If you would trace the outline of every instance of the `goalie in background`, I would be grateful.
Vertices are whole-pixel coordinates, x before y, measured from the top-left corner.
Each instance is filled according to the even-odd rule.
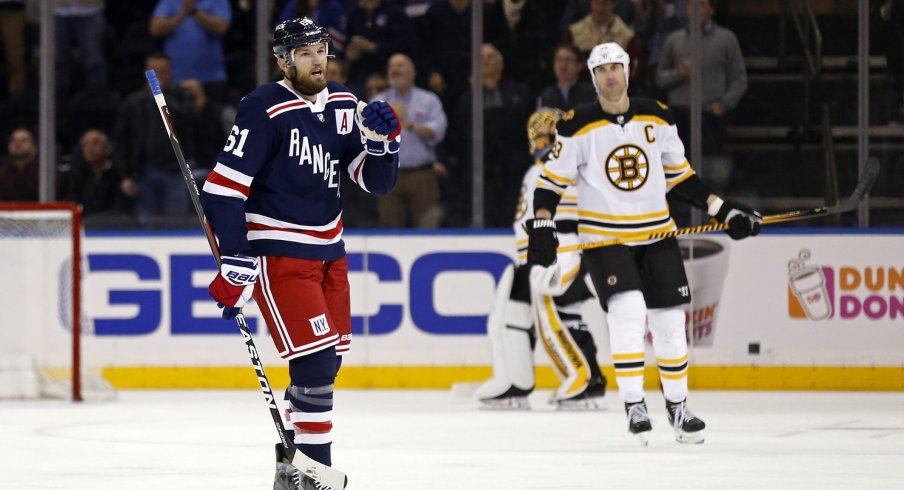
[[[493,376],[475,392],[482,408],[530,409],[528,397],[535,387],[533,351],[538,336],[551,359],[554,370],[562,382],[549,401],[556,404],[558,409],[603,409],[606,381],[596,361],[596,347],[581,314],[581,305],[593,296],[588,287],[579,252],[563,253],[553,268],[527,267],[527,234],[523,224],[533,217],[532,203],[535,184],[545,162],[549,159],[556,123],[562,113],[556,109],[542,108],[530,116],[527,126],[530,148],[535,160],[524,176],[514,222],[518,259],[517,263],[507,268],[500,281],[493,309],[488,320],[488,335],[492,346]],[[577,195],[571,187],[559,204],[556,220],[556,227],[562,240],[577,244]]]

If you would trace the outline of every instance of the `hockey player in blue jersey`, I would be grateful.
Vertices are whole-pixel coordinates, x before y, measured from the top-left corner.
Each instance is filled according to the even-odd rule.
[[[385,196],[396,183],[401,126],[395,112],[384,102],[361,103],[345,86],[325,79],[330,43],[326,31],[306,17],[283,22],[275,28],[273,49],[284,78],[257,88],[241,101],[232,130],[214,168],[203,187],[202,204],[221,248],[222,264],[208,291],[224,309],[224,318],[232,319],[252,296],[258,304],[280,356],[288,361],[291,385],[287,390],[286,430],[300,452],[325,465],[331,465],[331,435],[334,379],[341,364],[341,355],[349,350],[352,335],[347,261],[342,235],[343,229],[340,172],[344,172],[363,190]],[[282,445],[277,444],[276,489],[325,488],[314,475],[301,474],[290,464],[294,455],[281,454]]]

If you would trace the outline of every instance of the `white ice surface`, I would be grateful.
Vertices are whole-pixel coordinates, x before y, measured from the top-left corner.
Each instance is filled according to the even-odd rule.
[[[334,465],[349,474],[349,490],[534,489],[812,489],[904,489],[904,393],[798,392],[694,392],[688,406],[708,423],[704,445],[680,445],[672,439],[659,393],[650,394],[647,401],[655,424],[648,447],[643,448],[627,432],[624,412],[614,393],[608,395],[608,412],[556,413],[544,403],[549,391],[532,395],[533,412],[490,412],[477,410],[473,401],[444,391],[343,391],[337,392],[334,416]],[[124,391],[116,402],[0,402],[0,489],[189,489],[272,489],[274,430],[260,393],[248,391]]]

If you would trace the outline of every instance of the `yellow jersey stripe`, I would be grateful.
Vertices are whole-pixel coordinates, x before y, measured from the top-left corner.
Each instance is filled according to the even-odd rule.
[[[683,357],[676,359],[669,359],[657,358],[657,363],[665,365],[679,365],[685,363],[688,359],[688,355],[684,355]]]
[[[616,215],[600,213],[583,210],[579,210],[579,217],[594,218],[612,221],[646,221],[665,218],[669,216],[669,209],[667,208],[658,212],[634,215]]]
[[[574,181],[558,175],[550,171],[548,167],[544,167],[542,174],[551,180],[558,183],[572,185],[574,184]]]
[[[675,374],[671,373],[664,372],[660,372],[660,377],[667,379],[675,380],[679,380],[687,377],[687,371],[683,371],[685,372]]]
[[[641,353],[617,354],[613,354],[612,358],[614,362],[615,361],[640,360],[645,359],[645,355],[642,351]]]
[[[585,134],[597,128],[607,125],[611,124],[611,122],[607,120],[601,120],[586,125],[577,131],[573,136],[577,136]]]
[[[690,166],[689,162],[690,161],[686,160],[684,162],[678,165],[673,166],[669,166],[664,164],[662,166],[665,171],[674,172],[685,168]]]
[[[657,116],[649,115],[636,115],[632,117],[631,121],[647,122],[651,122],[656,124],[669,126],[669,123],[663,119]]]
[[[616,377],[628,377],[643,376],[645,371],[641,368],[642,369],[631,370],[627,370],[623,371],[618,369],[615,370]]]

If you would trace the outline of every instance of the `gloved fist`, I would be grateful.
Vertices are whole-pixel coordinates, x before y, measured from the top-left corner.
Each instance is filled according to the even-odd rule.
[[[545,267],[549,266],[556,262],[556,250],[558,246],[558,241],[555,222],[550,219],[530,219],[525,222],[525,227],[529,237],[528,248],[528,255],[527,260],[529,265],[539,265]]]
[[[220,273],[214,278],[209,287],[209,293],[217,302],[218,307],[223,308],[223,318],[227,320],[234,319],[241,309],[251,298],[255,284],[260,272],[258,257],[238,256],[225,256],[221,257]]]
[[[708,213],[720,223],[728,224],[728,228],[724,231],[734,240],[738,240],[759,234],[761,228],[762,218],[761,214],[746,205],[737,202],[726,200],[713,196],[710,200],[708,208]]]
[[[359,100],[357,110],[357,120],[362,136],[362,142],[365,146],[366,151],[370,154],[378,156],[388,153],[395,153],[399,151],[399,138],[401,131],[400,119],[391,106],[384,101],[374,101],[369,104]]]

